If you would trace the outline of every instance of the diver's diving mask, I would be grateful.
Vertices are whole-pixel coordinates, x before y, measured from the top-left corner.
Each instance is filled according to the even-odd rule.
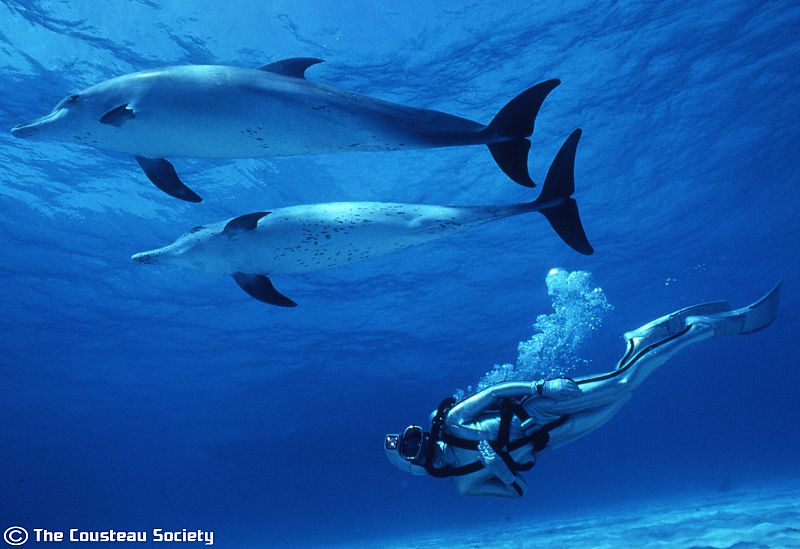
[[[396,450],[399,455],[405,459],[411,461],[416,461],[423,457],[425,446],[429,436],[424,431],[422,427],[417,425],[409,425],[401,435],[387,435],[385,439],[385,450]]]
[[[412,425],[405,429],[402,434],[390,434],[385,436],[384,443],[385,454],[390,462],[397,468],[415,475],[427,475],[424,465],[426,449],[430,436],[420,426]]]

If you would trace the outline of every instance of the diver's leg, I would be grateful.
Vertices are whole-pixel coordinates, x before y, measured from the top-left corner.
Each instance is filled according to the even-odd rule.
[[[730,311],[730,306],[727,301],[717,301],[687,307],[656,319],[636,329],[625,333],[624,336],[627,347],[625,355],[621,358],[617,366],[618,369],[623,367],[646,347],[659,342],[684,330],[686,326],[686,319],[691,316],[706,316]]]
[[[699,341],[722,335],[742,335],[759,331],[773,322],[777,315],[779,285],[760,300],[746,307],[731,311],[725,302],[717,302],[690,307],[663,317],[627,334],[630,349],[616,371],[593,378],[585,378],[577,380],[584,394],[562,404],[559,410],[549,409],[550,413],[570,414],[569,420],[563,425],[551,431],[550,447],[554,448],[571,442],[596,429],[611,419],[632,396],[632,392],[647,376],[681,350]],[[590,408],[591,403],[598,404]]]
[[[733,310],[709,310],[709,304],[688,308],[670,316],[661,324],[650,324],[630,334],[637,343],[634,347],[636,351],[625,361],[620,363],[618,370],[626,370],[621,378],[632,388],[638,386],[647,376],[677,353],[697,342],[719,336],[740,335],[750,334],[765,328],[773,322],[777,316],[780,286],[778,285],[761,299],[745,307]],[[655,341],[652,336],[654,332],[660,332],[661,338]],[[591,384],[591,378],[586,384]]]
[[[581,411],[571,415],[568,421],[564,424],[550,431],[550,439],[547,448],[555,448],[569,443],[587,434],[603,425],[613,417],[631,397],[631,393],[627,393],[626,395],[609,404],[602,406]]]
[[[581,395],[559,400],[543,398],[529,400],[532,418],[541,413],[557,416],[570,415],[603,407],[628,398],[634,389],[659,367],[680,351],[697,342],[714,337],[714,329],[703,324],[694,324],[683,328],[650,345],[646,346],[623,366],[605,374],[575,379],[581,390]]]
[[[695,343],[721,335],[736,335],[752,333],[768,326],[776,318],[779,293],[779,285],[756,303],[740,309],[731,310],[724,301],[690,307],[660,318],[626,334],[628,341],[628,351],[616,370],[605,374],[577,379],[583,394],[563,400],[542,399],[531,399],[526,405],[533,417],[539,414],[558,416],[577,413],[608,405],[626,397],[655,370],[679,352]]]

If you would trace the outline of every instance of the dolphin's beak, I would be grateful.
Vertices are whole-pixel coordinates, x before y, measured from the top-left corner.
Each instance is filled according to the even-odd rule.
[[[15,126],[11,129],[11,133],[13,137],[23,138],[27,136],[30,132],[25,130],[27,130],[33,126],[30,124],[22,124]]]
[[[157,251],[151,251],[149,252],[145,252],[137,253],[131,256],[132,260],[138,263],[145,264],[159,264],[158,258],[161,254]]]
[[[28,123],[20,124],[11,129],[11,134],[15,137],[21,138],[32,137],[39,133],[49,125],[63,117],[67,110],[62,108],[55,111],[49,114],[34,120]]]

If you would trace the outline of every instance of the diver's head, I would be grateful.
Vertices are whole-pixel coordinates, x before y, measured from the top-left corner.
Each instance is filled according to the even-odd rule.
[[[430,434],[417,425],[409,425],[402,434],[388,434],[384,440],[384,449],[388,460],[397,468],[415,475],[426,475],[425,467],[427,450],[430,443]]]

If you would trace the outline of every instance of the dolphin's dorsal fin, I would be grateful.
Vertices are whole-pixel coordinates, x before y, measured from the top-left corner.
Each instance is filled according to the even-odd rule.
[[[305,78],[305,71],[311,66],[325,61],[317,58],[304,58],[291,58],[278,61],[259,67],[260,70],[297,78]]]
[[[294,307],[298,305],[295,302],[286,296],[277,291],[268,277],[263,275],[257,275],[241,273],[233,273],[232,276],[238,285],[247,293],[252,297],[262,302],[282,307]]]
[[[231,219],[223,229],[222,234],[229,235],[251,230],[255,229],[259,220],[269,214],[271,212],[254,212]]]

